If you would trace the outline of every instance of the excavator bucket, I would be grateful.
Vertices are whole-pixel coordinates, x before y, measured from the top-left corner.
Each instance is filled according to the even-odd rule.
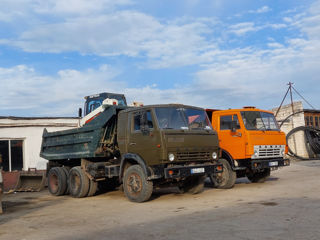
[[[38,171],[33,168],[31,168],[27,170],[29,171],[24,171],[20,172],[20,177],[15,188],[15,191],[21,192],[25,192],[26,191],[31,192],[40,191],[44,189],[46,182],[46,175],[45,171]]]

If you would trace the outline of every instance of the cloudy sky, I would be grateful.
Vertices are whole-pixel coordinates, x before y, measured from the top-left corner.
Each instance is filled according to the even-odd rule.
[[[294,87],[315,107],[320,108],[319,94],[320,72],[320,1],[307,0],[156,0],[15,0],[0,0],[0,116],[76,116],[78,108],[83,105],[84,96],[105,91],[125,93],[129,102],[142,100],[145,104],[162,103],[181,103],[213,108],[236,108],[248,105],[268,109],[279,105],[286,91],[288,81],[294,82]],[[300,100],[296,94],[295,99]]]

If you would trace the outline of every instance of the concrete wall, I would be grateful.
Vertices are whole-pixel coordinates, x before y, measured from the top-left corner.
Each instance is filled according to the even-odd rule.
[[[292,151],[298,155],[304,157],[309,157],[306,147],[305,141],[305,137],[304,132],[297,132],[289,138],[288,144]],[[301,126],[305,126],[304,112],[301,113],[296,114],[292,117],[291,117],[282,125],[281,130],[285,132],[286,134],[294,128]],[[282,106],[276,118],[278,122],[281,122],[287,117],[293,113],[291,104],[286,105]],[[303,111],[303,105],[301,101],[298,101],[293,103],[293,108],[295,113],[298,112]],[[278,108],[274,108],[270,111],[277,112]]]
[[[0,117],[0,140],[13,140],[15,139],[24,140],[23,152],[24,156],[23,161],[23,170],[28,170],[28,168],[36,168],[39,170],[45,170],[47,161],[39,156],[42,139],[42,134],[45,127],[49,132],[74,128],[78,126],[78,118],[20,118]]]

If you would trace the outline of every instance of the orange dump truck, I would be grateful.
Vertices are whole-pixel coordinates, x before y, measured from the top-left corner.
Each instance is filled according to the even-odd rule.
[[[219,139],[221,151],[221,156],[220,160],[224,167],[225,171],[214,178],[210,178],[217,188],[230,188],[234,186],[237,177],[243,177],[247,176],[251,182],[264,182],[266,178],[270,176],[270,170],[274,170],[281,167],[290,165],[290,161],[283,156],[287,153],[286,137],[284,132],[280,131],[279,127],[272,112],[258,109],[251,107],[245,107],[241,109],[217,110],[209,109],[206,110],[213,127],[217,131]]]

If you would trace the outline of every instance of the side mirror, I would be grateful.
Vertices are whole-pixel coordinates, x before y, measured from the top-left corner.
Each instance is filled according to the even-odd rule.
[[[231,132],[236,132],[237,126],[237,122],[235,121],[231,121]]]
[[[81,118],[82,118],[82,108],[79,108],[78,113],[78,117]]]

